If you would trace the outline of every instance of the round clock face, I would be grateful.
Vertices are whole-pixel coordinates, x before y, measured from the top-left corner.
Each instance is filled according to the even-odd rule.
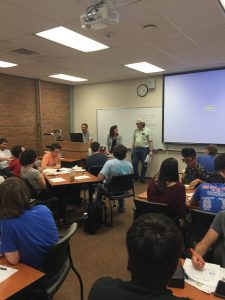
[[[142,97],[146,96],[148,92],[148,88],[147,85],[143,84],[140,84],[137,88],[137,92],[138,96]]]

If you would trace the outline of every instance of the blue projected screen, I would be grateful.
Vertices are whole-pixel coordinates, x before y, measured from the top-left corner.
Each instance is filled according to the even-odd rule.
[[[163,89],[164,96],[163,117],[163,142],[168,143],[196,143],[207,144],[211,143],[216,144],[225,144],[225,69],[213,70],[171,75],[165,75]]]

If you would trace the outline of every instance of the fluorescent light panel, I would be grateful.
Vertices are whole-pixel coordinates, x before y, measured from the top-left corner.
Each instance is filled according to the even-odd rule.
[[[37,33],[36,34],[36,35],[55,42],[66,46],[83,52],[89,52],[101,50],[109,48],[109,47],[82,35],[62,26],[51,29]]]
[[[145,62],[141,62],[139,63],[127,64],[123,66],[125,66],[131,68],[144,73],[152,73],[156,72],[165,71],[165,70],[149,63]]]
[[[7,68],[16,66],[18,65],[13,63],[2,61],[0,61],[0,67],[3,68]]]
[[[87,79],[77,77],[64,74],[57,74],[53,75],[48,76],[50,77],[60,79],[70,81],[76,82],[87,81]]]
[[[219,1],[225,11],[225,0],[219,0]]]

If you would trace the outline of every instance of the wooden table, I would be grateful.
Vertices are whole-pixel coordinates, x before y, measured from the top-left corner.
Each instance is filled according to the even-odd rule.
[[[215,297],[213,294],[207,294],[202,291],[201,291],[196,288],[185,282],[185,284],[184,289],[174,288],[170,288],[175,296],[180,297],[189,297],[190,299],[197,300],[213,300],[211,299],[217,300],[222,298]],[[183,259],[181,259],[181,263],[184,264],[185,260]]]
[[[189,297],[190,299],[197,300],[217,300],[222,298],[215,297],[213,294],[207,294],[190,285],[187,283],[185,283],[185,285],[184,289],[172,288],[170,288],[175,296],[182,297]]]
[[[56,175],[47,175],[45,172],[44,175],[45,179],[47,180],[51,187],[52,186],[57,186],[70,185],[87,183],[94,183],[98,182],[98,178],[95,176],[86,171],[81,171],[83,172],[75,172],[75,177],[82,176],[80,175],[85,175],[89,177],[90,178],[78,179],[74,179],[74,181],[70,181],[70,175],[68,174],[60,174],[60,172]],[[49,179],[54,178],[58,178],[56,177],[60,177],[64,179],[66,181],[58,182],[53,182]]]
[[[190,196],[187,194],[194,193],[195,189],[186,189],[186,207],[190,207],[190,204],[191,196]],[[143,200],[147,200],[147,191],[146,191],[142,193],[137,196],[137,198],[139,198]]]
[[[86,184],[88,185],[89,197],[89,202],[93,201],[92,200],[93,188],[92,190],[91,183],[96,183],[98,182],[98,178],[90,173],[86,171],[81,171],[83,172],[75,172],[75,177],[83,175],[89,176],[89,178],[82,179],[76,180],[78,179],[74,179],[74,181],[70,181],[70,175],[68,174],[60,174],[60,173],[56,175],[47,175],[45,172],[44,175],[45,179],[46,179],[50,186],[55,187],[65,186],[70,185],[82,184]],[[53,182],[49,179],[53,178],[57,178],[55,177],[60,177],[64,179],[65,179],[65,181],[59,182]]]
[[[38,282],[45,274],[33,268],[21,263],[17,264],[18,265],[13,266],[8,263],[5,258],[0,258],[0,264],[3,265],[17,269],[18,271],[8,278],[0,283],[0,300],[7,299],[13,299],[13,296],[24,290],[33,284]]]

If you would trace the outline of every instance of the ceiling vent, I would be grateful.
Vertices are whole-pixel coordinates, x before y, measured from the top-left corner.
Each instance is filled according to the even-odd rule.
[[[27,49],[23,48],[19,48],[19,49],[14,50],[11,52],[26,56],[30,56],[34,55],[38,56],[36,55],[41,55],[40,53]]]

